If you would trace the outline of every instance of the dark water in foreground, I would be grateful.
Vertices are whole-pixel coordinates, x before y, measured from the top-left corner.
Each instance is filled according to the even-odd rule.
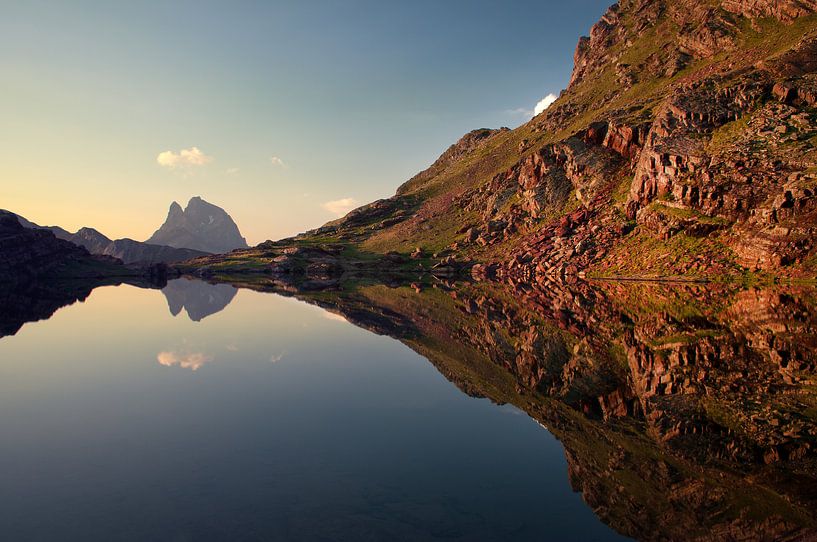
[[[357,328],[339,316],[292,299],[224,286],[191,291],[187,280],[163,292],[126,286],[96,288],[86,301],[63,308],[46,321],[27,324],[17,334],[0,339],[0,536],[6,540],[611,540],[621,538],[599,520],[570,485],[563,446],[545,429],[517,408],[467,396],[445,378],[428,361],[398,341]]]

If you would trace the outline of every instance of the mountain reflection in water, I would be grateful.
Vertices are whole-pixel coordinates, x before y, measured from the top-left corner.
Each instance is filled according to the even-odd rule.
[[[366,284],[335,291],[303,291],[265,279],[232,285],[214,285],[180,279],[162,289],[174,315],[184,306],[194,321],[225,308],[236,295],[236,287],[273,292],[323,307],[335,318],[399,340],[430,361],[443,376],[468,395],[515,406],[549,430],[564,446],[570,484],[599,518],[618,533],[641,540],[797,539],[814,535],[817,505],[817,379],[816,290],[803,285],[748,290],[737,286],[600,282],[554,283],[547,289],[487,282],[398,285]],[[185,366],[175,353],[159,363]],[[76,291],[66,291],[66,304],[77,298]],[[8,312],[25,319],[24,309]],[[3,321],[5,330],[17,325]]]
[[[184,308],[190,319],[197,322],[208,316],[224,310],[235,297],[237,290],[234,286],[227,284],[211,284],[203,281],[184,278],[169,281],[162,291],[167,299],[170,312],[174,316],[178,315]]]

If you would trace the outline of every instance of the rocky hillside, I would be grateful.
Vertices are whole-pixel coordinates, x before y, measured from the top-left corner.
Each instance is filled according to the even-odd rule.
[[[708,278],[774,276],[817,277],[817,247],[814,242],[817,217],[817,3],[812,0],[680,0],[623,0],[609,9],[576,48],[574,70],[568,87],[551,107],[518,129],[472,131],[450,148],[428,169],[401,186],[394,197],[353,210],[346,217],[277,245],[338,243],[368,254],[426,254],[488,264],[492,272],[513,281],[541,280],[542,276],[568,275]],[[246,261],[263,259],[266,244],[243,255]]]
[[[192,197],[185,210],[175,201],[171,204],[166,221],[146,242],[151,244],[190,249],[210,253],[225,253],[235,249],[244,248],[248,246],[232,218],[222,209],[205,201],[199,197]]]

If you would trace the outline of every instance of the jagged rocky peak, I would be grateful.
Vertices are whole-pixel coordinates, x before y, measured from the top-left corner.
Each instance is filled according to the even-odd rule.
[[[170,206],[166,222],[170,221],[179,220],[183,220],[184,215],[184,211],[180,204],[175,201],[173,201]]]
[[[237,226],[228,213],[218,206],[209,203],[197,196],[190,199],[185,210],[175,201],[171,204],[166,221],[146,242],[180,248],[185,248],[214,253],[223,253],[240,248],[247,248],[246,240],[242,236]]]

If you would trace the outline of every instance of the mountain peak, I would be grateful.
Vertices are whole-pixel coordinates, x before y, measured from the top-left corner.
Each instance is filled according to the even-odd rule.
[[[206,201],[199,196],[195,196],[189,199],[186,209],[182,209],[180,205],[174,201],[171,205],[166,221],[151,237],[147,243],[165,245],[178,248],[186,248],[214,253],[223,253],[239,248],[244,248],[248,246],[232,218],[221,208]]]

